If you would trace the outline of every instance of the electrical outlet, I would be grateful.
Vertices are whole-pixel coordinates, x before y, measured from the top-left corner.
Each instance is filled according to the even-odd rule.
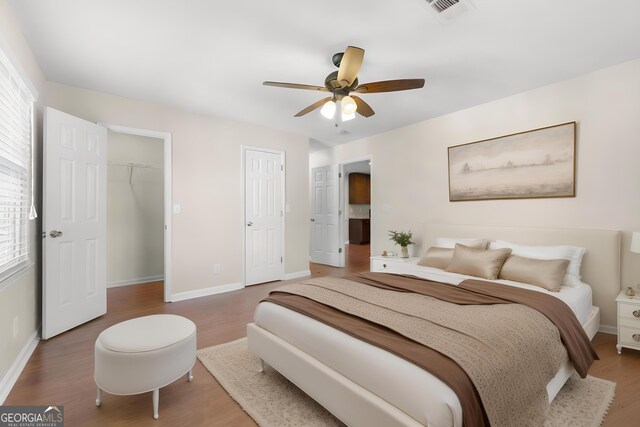
[[[174,204],[173,207],[173,213],[176,214],[181,214],[181,205],[179,204]]]
[[[214,274],[220,274],[221,272],[221,264],[214,264],[213,266],[213,270]]]

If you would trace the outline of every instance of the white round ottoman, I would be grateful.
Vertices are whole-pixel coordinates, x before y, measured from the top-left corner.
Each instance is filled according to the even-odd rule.
[[[98,337],[95,344],[95,366],[94,377],[97,388],[96,406],[101,406],[102,391],[117,395],[131,395],[153,391],[153,400],[154,418],[158,419],[159,388],[168,385],[183,375],[188,374],[188,381],[192,380],[192,371],[196,358],[196,325],[191,321],[178,315],[161,314],[132,319],[112,326],[102,332]]]

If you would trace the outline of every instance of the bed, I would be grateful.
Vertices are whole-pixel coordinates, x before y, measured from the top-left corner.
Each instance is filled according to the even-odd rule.
[[[400,357],[334,329],[327,325],[276,304],[261,303],[256,310],[255,322],[249,325],[247,331],[249,349],[307,393],[348,425],[421,426],[463,426],[462,413],[459,399],[449,387],[433,375]],[[559,296],[574,312],[589,337],[594,337],[600,323],[600,310],[592,304],[592,296],[606,294],[619,286],[619,257],[620,235],[617,231],[471,226],[440,224],[428,224],[423,240],[423,247],[428,247],[436,236],[471,237],[508,240],[531,244],[568,244],[585,247],[589,256],[584,263],[583,280],[591,284],[560,291]],[[467,277],[409,263],[404,271],[399,272],[450,283],[455,285]],[[550,401],[574,371],[570,363],[565,363],[546,387]],[[527,286],[504,282],[506,286]]]

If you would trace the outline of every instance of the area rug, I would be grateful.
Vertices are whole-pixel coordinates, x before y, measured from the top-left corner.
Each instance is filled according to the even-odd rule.
[[[199,350],[197,354],[199,359],[230,395],[260,427],[299,427],[344,426],[339,420],[272,368],[266,365],[264,373],[257,372],[259,359],[247,350],[246,337],[239,340]],[[575,375],[565,385],[552,404],[545,427],[597,427],[601,425],[615,394],[615,383],[589,376],[584,380]]]

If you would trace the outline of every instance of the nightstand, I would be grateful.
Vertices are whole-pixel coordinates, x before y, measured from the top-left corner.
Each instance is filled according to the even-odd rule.
[[[418,257],[403,258],[395,256],[391,257],[379,256],[374,256],[369,259],[371,260],[370,271],[375,272],[384,272],[402,274],[408,274],[409,270],[415,267],[415,265],[419,259]]]
[[[616,299],[617,305],[617,325],[618,335],[616,348],[619,355],[623,346],[632,349],[640,350],[640,299],[638,296],[631,298],[625,295],[625,290],[622,290]]]

